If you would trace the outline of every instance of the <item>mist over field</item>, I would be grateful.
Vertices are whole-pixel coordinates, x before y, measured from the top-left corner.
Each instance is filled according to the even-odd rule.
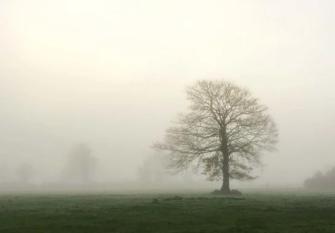
[[[68,189],[84,184],[89,188],[103,190],[131,190],[164,188],[215,189],[219,183],[206,181],[206,177],[190,170],[175,176],[165,169],[163,156],[151,148],[154,143],[163,139],[165,131],[175,119],[178,114],[188,107],[184,89],[198,80],[227,80],[247,88],[267,106],[277,125],[280,135],[276,151],[262,154],[263,166],[257,169],[258,179],[250,182],[234,182],[234,186],[254,188],[302,187],[305,180],[317,172],[331,170],[335,165],[333,141],[335,137],[335,95],[334,89],[335,57],[334,1],[328,0],[315,1],[309,0],[202,1],[178,0],[167,1],[145,0],[90,1],[2,0],[0,4],[0,192],[5,189],[36,186],[46,190]]]

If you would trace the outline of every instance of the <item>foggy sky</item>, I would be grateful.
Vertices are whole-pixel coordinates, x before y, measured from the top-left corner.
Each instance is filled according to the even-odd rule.
[[[164,132],[179,112],[183,112],[187,106],[184,89],[198,79],[226,79],[248,88],[268,106],[279,128],[280,138],[277,152],[264,154],[264,166],[255,184],[298,184],[319,169],[324,170],[335,165],[334,143],[335,133],[335,98],[334,85],[335,57],[334,0],[256,0],[218,1],[173,0],[169,1],[151,0],[123,0],[107,1],[61,0],[57,1],[45,0],[0,0],[0,168],[10,169],[28,161],[47,179],[57,179],[57,170],[61,169],[70,147],[76,143],[84,142],[90,145],[100,164],[100,180],[130,180],[136,178],[138,167],[151,152],[150,147],[152,143],[163,138]]]

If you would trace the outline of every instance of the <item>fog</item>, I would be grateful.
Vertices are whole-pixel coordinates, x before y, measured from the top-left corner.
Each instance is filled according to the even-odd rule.
[[[333,142],[335,135],[335,94],[334,90],[335,56],[334,2],[330,0],[313,1],[309,0],[201,1],[181,0],[177,1],[137,0],[96,1],[62,0],[57,1],[41,0],[1,0],[0,8],[0,182],[8,184],[21,183],[45,184],[62,182],[71,151],[76,145],[85,144],[96,161],[96,167],[92,180],[99,183],[127,183],[140,187],[142,165],[155,153],[150,147],[153,143],[162,139],[166,128],[170,126],[176,115],[186,109],[185,87],[200,79],[225,79],[247,88],[268,107],[279,128],[280,138],[277,152],[264,154],[264,165],[258,172],[259,178],[251,182],[237,184],[254,187],[265,186],[277,187],[281,186],[300,187],[306,178],[312,176],[317,170],[328,170],[335,165]],[[184,174],[186,183],[211,187],[216,185],[205,181],[205,176]],[[177,183],[183,180],[180,176],[175,178]]]

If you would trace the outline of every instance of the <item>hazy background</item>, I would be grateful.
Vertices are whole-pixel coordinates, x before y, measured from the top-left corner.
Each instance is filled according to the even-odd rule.
[[[250,184],[257,185],[301,185],[304,179],[318,170],[328,169],[335,165],[334,145],[335,131],[335,94],[334,89],[335,53],[334,0],[252,0],[217,1],[175,0],[166,1],[150,0],[118,0],[110,1],[60,0],[56,1],[46,0],[0,0],[0,179],[10,182],[15,182],[15,171],[23,164],[29,163],[35,171],[34,182],[57,182],[70,150],[74,144],[84,142],[88,144],[98,161],[97,180],[103,182],[135,181],[138,177],[138,171],[147,157],[151,155],[150,144],[163,138],[164,132],[178,112],[183,112],[186,106],[184,87],[199,79],[228,79],[248,88],[268,106],[279,127],[280,139],[277,152],[264,156],[264,168],[259,172],[260,178]]]

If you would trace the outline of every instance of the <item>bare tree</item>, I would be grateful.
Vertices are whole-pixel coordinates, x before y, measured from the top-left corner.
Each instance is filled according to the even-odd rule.
[[[153,146],[157,149],[169,151],[171,166],[178,170],[187,169],[190,165],[195,165],[203,170],[210,180],[222,180],[221,192],[225,193],[230,193],[230,179],[246,180],[256,178],[250,174],[255,165],[260,164],[260,155],[263,150],[273,150],[278,136],[276,127],[274,122],[267,112],[267,107],[260,104],[258,99],[251,96],[250,92],[229,82],[216,80],[218,81],[198,81],[194,85],[187,88],[187,97],[190,102],[189,111],[185,114],[181,114],[176,122],[174,127],[167,129],[165,143],[158,143]]]

